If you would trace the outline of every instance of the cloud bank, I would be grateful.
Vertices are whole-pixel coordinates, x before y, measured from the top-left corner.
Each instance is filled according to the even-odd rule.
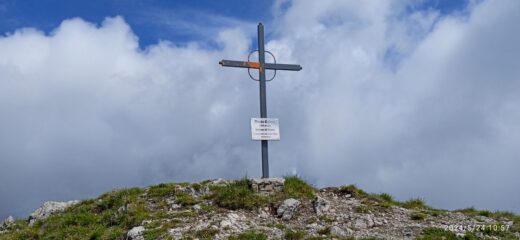
[[[276,79],[268,84],[268,115],[280,118],[282,141],[270,143],[271,174],[278,175],[297,173],[319,186],[355,183],[371,192],[388,192],[400,199],[421,196],[438,208],[460,208],[473,205],[480,208],[520,211],[520,193],[516,192],[520,155],[519,98],[520,82],[520,32],[516,24],[520,22],[519,1],[472,1],[464,11],[444,15],[431,9],[414,10],[404,1],[373,1],[364,3],[345,1],[279,1],[273,7],[273,26],[268,26],[267,49],[276,54],[278,62],[299,63],[304,67],[302,72],[279,73]],[[185,181],[222,177],[260,176],[260,144],[250,140],[249,119],[258,115],[258,83],[249,80],[245,71],[219,67],[219,59],[236,59],[247,55],[253,44],[249,29],[224,27],[217,33],[215,43],[219,48],[209,49],[194,42],[182,45],[166,41],[140,50],[137,37],[122,17],[108,17],[100,26],[77,19],[67,19],[50,34],[28,28],[0,37],[0,216],[26,214],[45,200],[63,200],[91,197],[115,187],[143,185],[165,181]]]

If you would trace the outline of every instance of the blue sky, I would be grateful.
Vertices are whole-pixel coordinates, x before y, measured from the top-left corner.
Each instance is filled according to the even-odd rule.
[[[274,177],[296,173],[318,187],[355,184],[370,192],[387,192],[401,200],[419,196],[435,207],[452,209],[470,207],[520,212],[520,194],[517,190],[519,162],[520,82],[520,30],[520,3],[516,0],[349,1],[345,0],[252,1],[0,1],[0,185],[0,218],[10,215],[23,216],[47,200],[88,199],[117,187],[144,186],[167,181],[195,181],[212,178],[256,177],[261,173],[259,144],[250,140],[250,118],[258,116],[258,88],[243,69],[222,68],[217,64],[220,59],[244,59],[256,43],[256,25],[260,20],[266,26],[266,49],[274,53],[280,62],[302,64],[301,72],[281,72],[267,85],[268,116],[279,118],[282,140],[270,144],[270,171]]]
[[[79,17],[89,22],[100,23],[106,16],[123,16],[127,22],[131,25],[133,30],[139,38],[142,47],[157,43],[159,39],[182,43],[189,41],[209,41],[198,33],[174,26],[167,26],[156,18],[169,17],[174,21],[178,15],[202,28],[206,25],[210,27],[220,24],[227,24],[222,19],[214,18],[218,15],[249,22],[256,22],[260,21],[267,22],[272,18],[270,8],[273,2],[272,0],[258,1],[242,1],[238,0],[216,1],[212,0],[190,1],[161,1],[157,0],[145,1],[130,1],[116,0],[104,1],[100,0],[86,1],[66,1],[54,0],[46,1],[30,0],[28,1],[0,1],[2,8],[0,12],[0,32],[4,33],[13,31],[19,28],[32,27],[48,32],[55,28],[65,19]]]
[[[274,0],[256,1],[226,0],[222,1],[209,0],[189,1],[165,1],[161,0],[139,1],[109,0],[75,1],[46,0],[10,1],[1,0],[0,5],[0,33],[12,32],[18,28],[31,27],[47,32],[53,30],[65,19],[78,17],[90,22],[99,24],[106,16],[123,16],[139,38],[139,43],[142,48],[156,43],[161,39],[183,44],[190,41],[211,42],[207,35],[203,35],[197,31],[191,31],[178,26],[164,24],[164,18],[169,18],[173,21],[179,20],[179,15],[184,21],[188,20],[199,28],[223,27],[231,23],[217,17],[220,16],[231,19],[255,23],[262,22],[269,24],[272,19],[271,7]],[[469,0],[430,0],[428,1],[417,1],[409,5],[408,11],[412,11],[434,9],[443,14],[449,14],[455,11],[464,10]]]

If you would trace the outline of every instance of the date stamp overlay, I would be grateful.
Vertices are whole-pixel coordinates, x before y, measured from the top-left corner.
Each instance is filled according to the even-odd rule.
[[[451,225],[447,225],[443,226],[444,230],[452,231],[477,232],[483,232],[496,231],[496,232],[500,231],[504,232],[505,231],[509,231],[510,225],[504,224],[485,224],[465,225],[449,224]]]

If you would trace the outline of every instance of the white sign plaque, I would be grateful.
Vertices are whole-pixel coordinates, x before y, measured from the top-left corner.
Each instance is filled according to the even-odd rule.
[[[280,140],[279,123],[278,119],[276,118],[251,118],[251,128],[252,140]]]

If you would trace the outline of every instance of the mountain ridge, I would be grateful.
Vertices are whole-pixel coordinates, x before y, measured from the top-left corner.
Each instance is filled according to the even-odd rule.
[[[470,208],[450,211],[428,207],[422,199],[413,199],[403,202],[396,201],[390,194],[369,194],[353,185],[316,189],[294,175],[282,178],[226,180],[220,179],[189,183],[165,183],[143,188],[117,189],[103,194],[97,198],[80,201],[58,202],[47,202],[27,218],[15,220],[12,216],[0,223],[0,240],[25,239],[108,239],[119,240],[180,239],[228,239],[232,240],[261,239],[317,240],[322,239],[520,239],[520,216],[507,212],[494,212]]]

